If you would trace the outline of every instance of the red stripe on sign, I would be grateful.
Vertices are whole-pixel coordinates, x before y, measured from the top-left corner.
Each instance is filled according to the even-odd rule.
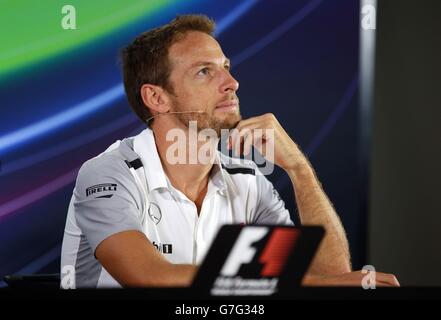
[[[263,271],[262,269],[261,275],[265,277],[276,277],[280,275],[286,263],[288,257],[299,235],[298,230],[292,229],[282,228],[278,228],[273,231],[268,242],[261,255],[259,261],[260,263],[264,264]]]

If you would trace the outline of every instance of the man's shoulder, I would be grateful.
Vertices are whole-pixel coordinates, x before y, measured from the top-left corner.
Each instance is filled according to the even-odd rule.
[[[84,176],[105,175],[118,175],[118,173],[124,174],[128,173],[129,167],[128,163],[140,157],[133,150],[133,138],[128,138],[126,139],[117,141],[110,146],[102,153],[84,162],[79,171],[78,177]]]

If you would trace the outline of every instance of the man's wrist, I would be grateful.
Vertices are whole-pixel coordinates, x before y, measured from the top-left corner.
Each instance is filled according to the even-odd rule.
[[[284,169],[290,177],[291,179],[295,179],[299,177],[303,177],[314,176],[314,172],[310,164],[307,159],[303,156],[302,155],[302,159],[297,160],[293,161],[287,166],[286,165]]]

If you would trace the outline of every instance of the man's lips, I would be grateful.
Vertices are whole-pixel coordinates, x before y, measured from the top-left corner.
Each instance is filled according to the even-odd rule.
[[[221,111],[236,111],[238,107],[238,100],[236,99],[232,100],[229,100],[221,103],[217,105],[215,109]]]

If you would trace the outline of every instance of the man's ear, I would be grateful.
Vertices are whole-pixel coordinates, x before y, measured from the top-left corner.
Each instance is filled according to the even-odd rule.
[[[155,85],[149,84],[145,84],[141,87],[140,91],[143,102],[147,107],[151,109],[151,111],[157,111],[151,114],[160,113],[164,113],[169,111],[169,98],[165,92],[161,87]]]

